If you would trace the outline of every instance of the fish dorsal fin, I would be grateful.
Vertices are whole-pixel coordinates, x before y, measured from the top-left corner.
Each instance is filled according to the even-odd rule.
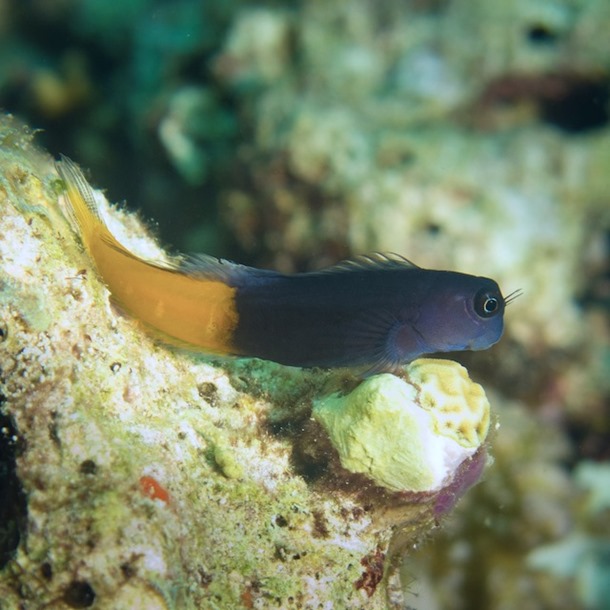
[[[386,253],[374,252],[367,255],[358,255],[353,258],[342,261],[337,264],[312,273],[347,273],[359,271],[375,269],[380,270],[392,270],[410,268],[420,268],[415,264],[397,253]]]
[[[216,278],[230,285],[238,284],[240,279],[248,278],[271,278],[284,275],[272,270],[258,269],[235,263],[226,259],[216,257],[205,254],[192,254],[182,258],[178,265],[177,270],[190,275],[207,278]],[[350,259],[342,261],[330,267],[304,274],[309,276],[323,274],[349,273],[366,270],[392,270],[419,267],[400,255],[392,253],[373,253],[369,255],[360,255]]]
[[[205,254],[191,254],[181,258],[178,265],[177,270],[183,273],[194,276],[211,279],[218,279],[230,285],[238,283],[240,279],[247,277],[278,276],[277,272],[271,270],[257,269],[233,262],[227,259],[217,257]]]

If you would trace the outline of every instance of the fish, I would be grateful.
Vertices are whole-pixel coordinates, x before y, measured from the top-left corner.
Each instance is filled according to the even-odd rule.
[[[105,222],[92,188],[77,165],[67,157],[62,156],[55,166],[64,185],[69,215],[79,231],[81,240],[115,303],[169,343],[205,353],[258,358],[296,367],[353,368],[367,374],[396,371],[403,365],[422,356],[455,351],[488,349],[503,335],[505,306],[517,293],[504,298],[497,283],[491,279],[453,271],[423,269],[400,255],[376,253],[355,258],[318,271],[290,274],[250,267],[205,254],[176,257],[169,262],[145,259],[133,253],[118,241]]]

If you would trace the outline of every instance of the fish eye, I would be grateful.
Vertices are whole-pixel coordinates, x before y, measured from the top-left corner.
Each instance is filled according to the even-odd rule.
[[[497,314],[501,308],[501,303],[498,295],[485,289],[478,292],[475,296],[474,303],[474,308],[477,315],[483,318],[489,318]]]

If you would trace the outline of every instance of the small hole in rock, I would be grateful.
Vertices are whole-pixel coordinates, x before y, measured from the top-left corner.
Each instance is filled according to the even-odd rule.
[[[83,461],[80,465],[80,470],[81,474],[88,475],[95,475],[97,471],[97,465],[92,459],[88,459]]]
[[[534,24],[527,30],[526,35],[529,42],[538,45],[547,45],[556,42],[558,35],[550,28],[543,24]]]
[[[51,563],[46,562],[42,564],[40,568],[41,574],[46,580],[51,580],[53,575]]]
[[[96,595],[93,589],[89,583],[85,581],[73,581],[67,588],[63,597],[64,602],[69,606],[73,608],[86,608],[92,606],[95,600]]]
[[[583,132],[604,127],[610,122],[610,116],[608,107],[610,100],[610,83],[604,80],[581,78],[566,79],[562,95],[550,96],[542,100],[541,107],[541,113],[543,121],[559,128],[566,132],[573,133]]]

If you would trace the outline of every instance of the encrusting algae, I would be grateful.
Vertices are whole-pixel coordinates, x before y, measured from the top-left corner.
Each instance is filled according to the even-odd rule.
[[[386,592],[397,587],[394,568],[402,551],[431,529],[465,489],[477,479],[484,465],[489,406],[483,394],[457,364],[419,359],[398,375],[382,374],[362,380],[345,372],[294,369],[259,360],[234,359],[223,363],[167,348],[143,332],[137,321],[110,306],[109,293],[57,208],[62,189],[50,157],[34,149],[27,132],[8,116],[0,121],[0,203],[3,231],[0,240],[0,291],[2,415],[7,422],[0,443],[14,458],[13,487],[19,489],[18,539],[0,553],[0,608],[191,608],[382,609],[391,604]],[[121,229],[121,242],[154,252],[157,248],[131,216],[108,209],[109,222]],[[107,207],[101,193],[93,192],[103,210]]]

